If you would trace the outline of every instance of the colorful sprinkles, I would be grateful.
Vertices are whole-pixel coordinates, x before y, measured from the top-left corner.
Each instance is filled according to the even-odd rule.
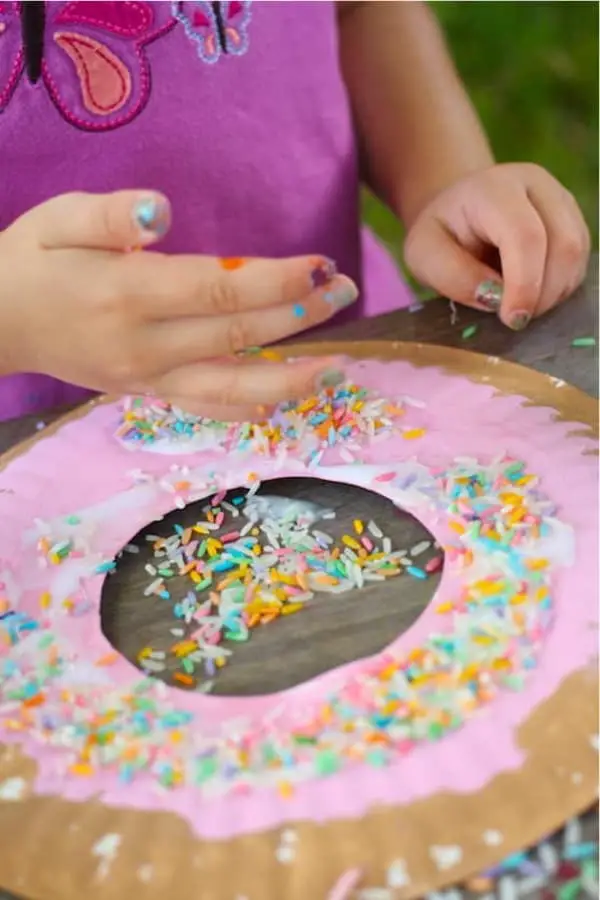
[[[292,454],[303,461],[316,466],[327,449],[336,446],[347,463],[357,461],[361,449],[371,440],[380,440],[397,432],[409,398],[391,401],[348,381],[325,387],[321,392],[298,404],[292,403],[280,405],[268,422],[229,424],[192,416],[166,403],[141,397],[130,397],[124,401],[122,420],[117,429],[115,437],[133,449],[151,448],[155,445],[168,443],[171,447],[198,448],[198,443],[213,450],[219,446],[224,453],[253,454],[278,460]],[[407,441],[424,435],[423,429],[409,428],[402,432]]]
[[[285,712],[267,722],[250,722],[244,728],[208,734],[194,728],[193,714],[176,709],[153,677],[142,679],[125,691],[93,684],[64,686],[61,680],[72,660],[54,629],[52,616],[41,614],[37,624],[13,620],[18,611],[8,610],[0,621],[5,643],[15,650],[0,658],[0,723],[12,733],[29,732],[55,748],[67,771],[83,778],[102,770],[127,783],[142,775],[171,790],[186,784],[217,795],[269,786],[288,798],[303,780],[328,776],[359,762],[381,768],[414,751],[421,742],[437,741],[457,729],[502,690],[521,690],[536,661],[552,619],[552,561],[537,548],[551,545],[557,523],[553,504],[542,495],[537,478],[519,461],[503,455],[488,465],[460,458],[448,470],[428,472],[430,480],[423,489],[404,476],[402,486],[436,507],[447,523],[446,557],[452,567],[462,572],[462,586],[451,600],[437,605],[438,628],[408,652],[387,651],[374,659],[368,669],[349,676],[337,690],[287,719]],[[254,551],[256,534],[246,546],[237,536],[208,552],[210,535],[192,531],[191,535],[175,534],[177,551],[197,540],[206,541],[205,550],[190,568],[201,579],[229,578]],[[241,588],[232,581],[217,592],[226,599],[229,640],[250,628],[248,616],[235,614]],[[362,559],[377,555],[360,541],[365,535],[364,523],[359,523],[342,544]],[[352,578],[385,575],[375,567],[362,566],[346,554],[346,574],[352,561]],[[304,572],[305,582],[286,585],[307,594],[316,587],[315,580],[329,572]],[[321,547],[313,529],[310,548],[316,561],[333,560],[326,547]],[[281,610],[304,600],[286,590],[282,581]],[[413,559],[406,574],[421,578],[427,574]],[[211,599],[197,625],[202,630],[215,605]],[[270,615],[263,600],[254,613],[261,623]],[[145,661],[162,665],[163,659],[150,651]],[[192,561],[180,554],[175,566],[184,568]],[[377,476],[383,484],[395,478],[394,471]],[[214,647],[215,663],[225,655],[221,647]],[[371,528],[369,543],[381,539]],[[267,532],[271,547],[280,538]],[[231,549],[237,542],[240,566]],[[380,544],[390,560],[391,548]],[[160,579],[152,590],[163,591]],[[54,544],[47,549],[60,558]],[[198,613],[195,598],[190,614]],[[167,578],[157,567],[157,579]]]
[[[404,574],[423,580],[440,569],[443,559],[438,549],[422,569],[416,561],[432,548],[432,542],[424,539],[409,550],[393,551],[391,543],[374,522],[353,521],[353,534],[344,534],[338,542],[315,524],[315,518],[332,519],[336,514],[325,509],[321,516],[311,504],[252,493],[249,500],[238,494],[229,501],[220,493],[203,510],[204,519],[187,528],[175,526],[174,534],[166,538],[149,535],[155,559],[145,567],[151,580],[143,594],[173,601],[169,585],[179,575],[191,582],[189,591],[182,600],[173,603],[173,612],[179,626],[170,632],[177,638],[166,652],[145,646],[137,656],[140,668],[155,675],[166,670],[169,660],[175,660],[184,669],[172,675],[176,685],[193,689],[199,682],[201,691],[211,690],[213,677],[229,662],[237,643],[248,641],[254,629],[302,611],[320,594],[339,595],[370,583],[383,581]]]

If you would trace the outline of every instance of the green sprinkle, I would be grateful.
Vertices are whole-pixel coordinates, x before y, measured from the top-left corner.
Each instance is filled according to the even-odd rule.
[[[467,340],[474,336],[478,329],[478,325],[471,325],[467,327],[462,331],[462,339]]]
[[[580,891],[581,883],[580,879],[575,879],[559,886],[556,893],[557,900],[576,900],[580,895]]]
[[[596,341],[595,337],[591,336],[586,336],[573,339],[570,346],[577,348],[582,347],[591,347],[596,346]]]
[[[315,767],[318,774],[323,775],[328,775],[333,774],[338,771],[340,762],[338,756],[331,751],[324,751],[318,755],[315,761]]]

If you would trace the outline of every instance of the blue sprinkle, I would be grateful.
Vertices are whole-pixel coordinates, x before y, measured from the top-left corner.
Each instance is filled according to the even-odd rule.
[[[419,568],[411,565],[406,568],[406,572],[410,575],[416,578],[423,580],[427,579],[427,575],[426,572]]]
[[[293,308],[293,313],[296,318],[301,318],[305,316],[306,312],[304,307],[300,304],[295,304]]]

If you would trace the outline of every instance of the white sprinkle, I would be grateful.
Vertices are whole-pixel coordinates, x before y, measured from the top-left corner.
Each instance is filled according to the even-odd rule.
[[[546,875],[538,875],[519,880],[519,896],[522,897],[527,896],[548,885],[548,880]]]
[[[573,784],[581,784],[583,780],[583,776],[582,773],[578,772],[574,772],[571,776],[571,780]]]
[[[564,846],[567,847],[580,843],[582,832],[580,818],[573,818],[566,823],[564,830]]]
[[[392,862],[388,868],[387,873],[387,886],[393,888],[400,888],[411,882],[406,870],[406,862],[402,859],[397,859]]]
[[[24,779],[19,777],[12,777],[1,783],[0,784],[0,800],[9,801],[18,801],[23,798],[27,785]]]
[[[98,880],[102,880],[108,875],[111,865],[115,858],[122,840],[120,834],[110,833],[105,835],[93,846],[91,851],[93,856],[100,858],[101,862],[97,870],[96,876]]]
[[[487,829],[483,834],[483,840],[486,845],[491,846],[497,846],[503,843],[504,839],[502,833],[496,830],[492,829]]]
[[[288,844],[295,844],[298,840],[298,836],[296,831],[289,829],[287,829],[282,832],[281,837],[281,842]]]
[[[430,849],[430,856],[439,870],[444,871],[453,867],[459,864],[463,856],[463,852],[461,847],[457,845],[439,846],[434,845]]]
[[[590,743],[593,749],[597,751],[600,749],[600,735],[596,734],[590,737]]]
[[[383,538],[383,533],[373,521],[370,521],[367,526],[367,529],[371,535],[377,539]]]
[[[431,541],[427,540],[423,540],[412,547],[410,554],[414,557],[418,556],[422,554],[428,550],[431,546]]]
[[[277,860],[282,864],[289,864],[293,862],[295,858],[296,852],[294,847],[289,845],[282,845],[276,848],[275,855]]]
[[[554,847],[548,843],[543,843],[539,845],[537,852],[539,860],[542,866],[547,873],[552,874],[555,872],[558,866],[558,854]]]
[[[517,881],[513,876],[506,876],[501,878],[497,886],[498,900],[517,900],[519,893]]]
[[[153,868],[152,864],[148,863],[143,865],[139,867],[137,871],[137,875],[140,880],[144,882],[148,882],[152,879],[153,873]]]

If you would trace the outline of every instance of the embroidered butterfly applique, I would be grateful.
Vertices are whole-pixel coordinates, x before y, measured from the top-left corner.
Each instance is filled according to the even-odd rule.
[[[169,4],[145,2],[138,0],[86,0],[86,2],[46,3],[44,43],[40,82],[44,85],[57,109],[69,123],[84,130],[93,131],[109,130],[128,123],[143,110],[150,96],[151,74],[144,47],[176,26]],[[6,107],[25,72],[25,53],[21,35],[20,2],[0,2],[0,114]]]
[[[229,2],[210,3],[199,0],[173,0],[172,5],[172,14],[183,26],[188,37],[196,44],[199,57],[206,63],[213,64],[226,55],[240,56],[246,53],[249,45],[248,28],[251,17],[251,0],[233,0]]]

